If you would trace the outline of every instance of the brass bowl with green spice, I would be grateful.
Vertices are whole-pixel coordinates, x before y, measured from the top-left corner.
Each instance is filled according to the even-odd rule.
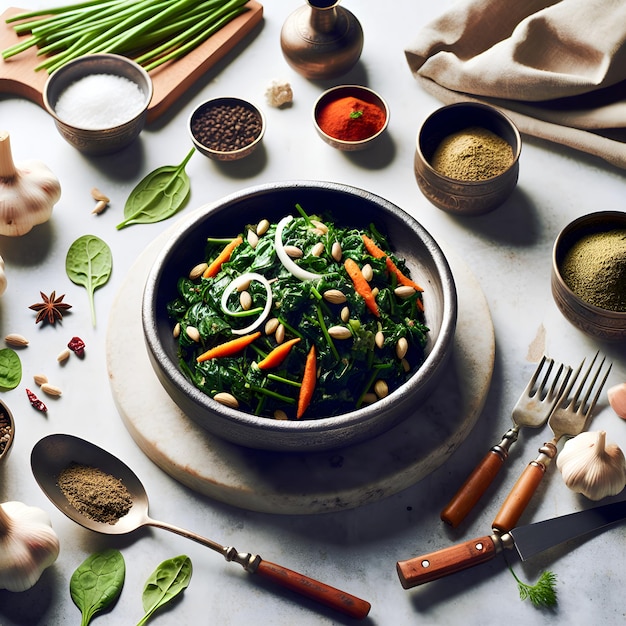
[[[555,241],[552,260],[551,288],[556,305],[568,321],[585,333],[595,338],[608,341],[626,341],[626,212],[616,211],[603,211],[589,214],[576,219],[564,228]]]

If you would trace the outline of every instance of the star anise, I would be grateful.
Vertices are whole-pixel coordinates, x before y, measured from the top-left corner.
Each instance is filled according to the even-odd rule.
[[[40,294],[43,302],[34,304],[29,306],[30,309],[38,312],[35,323],[46,321],[50,324],[54,325],[57,320],[62,320],[63,316],[62,312],[73,307],[69,304],[63,303],[64,294],[57,298],[54,290],[48,298],[42,291]]]

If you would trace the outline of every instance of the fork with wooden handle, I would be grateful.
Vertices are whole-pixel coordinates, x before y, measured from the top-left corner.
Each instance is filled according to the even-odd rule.
[[[609,364],[597,386],[606,358],[602,359],[588,384],[588,381],[598,357],[597,352],[572,396],[570,395],[584,364],[583,360],[572,377],[567,387],[557,401],[548,423],[554,435],[553,439],[539,448],[539,456],[529,463],[505,500],[492,524],[494,531],[505,533],[514,528],[540,483],[550,462],[557,456],[557,444],[563,436],[575,436],[584,431],[597,401],[609,375],[612,365]],[[595,395],[590,399],[595,387]]]
[[[512,411],[513,426],[502,437],[501,441],[490,449],[442,511],[440,515],[441,519],[452,527],[458,526],[473,508],[494,480],[507,458],[511,446],[518,438],[521,427],[537,428],[545,424],[557,400],[564,389],[573,369],[560,363],[550,383],[551,376],[556,366],[554,360],[543,356],[530,380]]]

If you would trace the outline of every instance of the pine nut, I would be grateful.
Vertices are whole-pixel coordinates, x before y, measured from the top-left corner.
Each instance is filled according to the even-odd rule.
[[[388,385],[385,380],[380,379],[375,382],[374,387],[374,391],[378,398],[383,398],[387,396],[389,392]]]
[[[206,269],[208,268],[208,264],[205,262],[200,263],[193,267],[189,273],[189,279],[195,280],[201,277]]]
[[[331,249],[331,255],[336,262],[340,261],[342,257],[342,248],[340,243],[338,242],[334,242]]]
[[[26,347],[29,343],[28,339],[21,335],[16,333],[10,333],[5,338],[5,342],[9,345],[16,347]]]
[[[328,226],[322,222],[318,220],[312,218],[311,223],[314,225],[316,229],[320,231],[324,234],[328,233]]]
[[[296,246],[291,245],[287,245],[283,247],[285,252],[290,258],[300,258],[304,255],[303,254],[302,250]]]
[[[257,234],[253,230],[249,229],[247,232],[247,241],[250,246],[254,249],[258,244],[259,238]]]
[[[38,385],[40,386],[46,383],[48,383],[48,378],[46,375],[42,374],[35,374],[33,377],[34,382]]]
[[[252,306],[252,297],[248,291],[242,291],[239,298],[240,302],[241,309],[248,311]]]
[[[319,257],[324,253],[325,247],[323,243],[319,242],[315,244],[311,250],[311,254],[314,256]]]
[[[70,356],[71,355],[71,351],[67,348],[66,348],[58,354],[57,359],[59,363],[65,362]]]
[[[361,270],[362,274],[366,281],[370,282],[373,278],[374,275],[372,266],[368,263],[361,268]]]
[[[345,303],[347,299],[345,295],[340,290],[334,289],[328,289],[323,294],[324,299],[334,304],[340,304]]]
[[[285,328],[283,324],[279,324],[277,328],[276,329],[274,336],[275,337],[275,341],[279,344],[283,343],[283,342],[285,338]]]
[[[186,333],[187,335],[191,340],[195,342],[199,342],[201,338],[199,330],[195,327],[193,326],[187,326],[186,329]]]
[[[399,359],[403,359],[405,357],[408,350],[408,342],[405,337],[401,337],[398,341],[396,345],[396,354]]]
[[[177,322],[173,330],[173,336],[174,338],[178,338],[180,335],[181,328],[180,323]]]
[[[350,311],[349,307],[346,306],[342,308],[340,315],[341,320],[345,323],[347,323],[350,317]]]
[[[365,393],[363,397],[363,403],[367,405],[370,405],[374,403],[378,400],[378,398],[375,393]]]
[[[239,408],[239,404],[237,400],[234,396],[229,393],[225,392],[219,392],[212,398],[216,401],[225,406],[236,409]]]
[[[51,396],[55,396],[57,397],[62,395],[62,393],[61,389],[55,386],[48,383],[43,383],[41,386],[41,390],[45,393]]]
[[[407,299],[414,295],[416,292],[414,288],[406,285],[402,285],[395,288],[394,292],[399,298]]]
[[[382,348],[384,344],[385,339],[384,335],[382,331],[377,331],[376,335],[375,336],[375,343],[378,348]]]
[[[274,413],[274,418],[278,420],[288,420],[288,417],[284,410],[277,409]]]
[[[259,237],[265,234],[268,230],[270,226],[270,222],[266,219],[262,219],[257,225],[256,229],[256,233]]]
[[[279,318],[273,317],[275,318],[271,318],[266,322],[264,330],[267,335],[271,335],[271,334],[275,333],[280,323],[278,319]]]
[[[352,337],[352,333],[348,327],[342,326],[333,326],[328,329],[328,333],[332,338],[341,340],[350,338]]]

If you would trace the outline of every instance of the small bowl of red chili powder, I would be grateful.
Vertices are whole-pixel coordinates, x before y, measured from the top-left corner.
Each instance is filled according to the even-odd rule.
[[[196,149],[204,155],[214,160],[231,161],[243,158],[251,154],[261,143],[265,129],[265,119],[262,111],[248,101],[233,97],[221,97],[212,99],[201,104],[194,110],[189,119],[189,129],[192,141]]]
[[[333,147],[343,151],[355,151],[370,148],[386,129],[389,121],[389,108],[384,99],[374,91],[366,87],[355,85],[344,85],[335,87],[323,92],[316,102],[313,111],[314,124],[319,136],[327,143]]]

